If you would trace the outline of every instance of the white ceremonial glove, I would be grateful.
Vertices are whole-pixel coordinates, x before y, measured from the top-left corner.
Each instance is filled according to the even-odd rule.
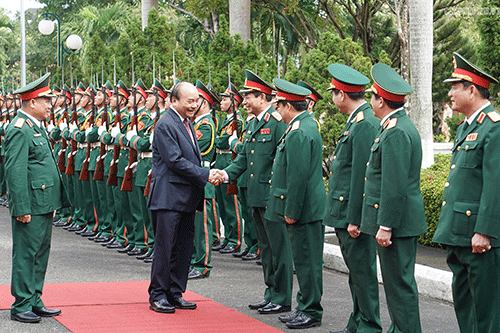
[[[111,133],[110,133],[113,138],[114,138],[119,134],[121,133],[119,126],[120,125],[116,125],[116,126],[112,128]]]
[[[229,146],[231,146],[231,144],[234,140],[238,140],[238,138],[235,130],[231,136],[230,136],[228,140]]]
[[[106,133],[106,129],[104,125],[103,125],[99,127],[98,128],[98,135],[101,136],[105,131]]]
[[[87,137],[92,130],[93,130],[93,126],[91,125],[90,127],[85,130],[85,134]]]
[[[135,129],[131,129],[133,130],[129,130],[127,133],[126,138],[129,142],[130,141],[132,137],[137,135],[137,131]]]
[[[73,122],[71,125],[70,123],[69,130],[72,134],[75,130],[78,130],[77,124],[76,126]]]
[[[138,162],[135,162],[131,164],[130,168],[134,174],[137,170],[137,166]]]
[[[149,140],[151,146],[152,146],[154,137],[154,133],[153,131],[150,135]]]
[[[50,132],[56,127],[52,124],[50,122],[47,126],[47,128],[46,128],[48,132]]]
[[[64,121],[60,123],[59,126],[60,130],[62,131],[66,128],[67,128],[68,125],[66,125],[68,124]]]

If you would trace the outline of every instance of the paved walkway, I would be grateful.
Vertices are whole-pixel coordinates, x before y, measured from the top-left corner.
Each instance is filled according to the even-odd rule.
[[[47,283],[123,281],[139,281],[148,280],[150,276],[150,266],[133,258],[105,248],[80,236],[68,232],[60,228],[54,228],[51,255],[46,279]],[[288,329],[278,320],[276,315],[261,315],[247,307],[248,303],[262,299],[263,289],[262,268],[253,262],[245,262],[230,255],[223,255],[217,252],[211,257],[214,268],[209,278],[188,282],[188,289],[286,332],[297,332]],[[325,309],[322,326],[303,331],[313,333],[340,330],[345,326],[352,304],[348,287],[347,275],[324,268],[324,292],[322,304]],[[425,297],[420,297],[420,310],[423,332],[458,332],[457,325],[452,304]],[[11,234],[10,219],[7,208],[0,207],[0,214],[0,284],[10,284],[11,256]],[[26,324],[10,321],[8,311],[0,311],[0,332],[67,332],[69,331],[54,319],[43,319],[40,324]],[[383,286],[380,285],[382,325],[386,331],[390,323],[384,296]],[[298,290],[295,280],[294,291]],[[232,332],[239,332],[236,326]],[[99,328],[99,321],[94,324]],[[87,318],[91,323],[93,318]]]

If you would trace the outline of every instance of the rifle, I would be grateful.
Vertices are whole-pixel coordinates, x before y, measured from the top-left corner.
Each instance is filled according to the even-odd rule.
[[[105,144],[101,142],[100,147],[100,152],[98,158],[97,156],[96,168],[95,170],[93,179],[97,181],[103,181],[104,179],[104,160],[106,153],[106,146]],[[102,118],[103,124],[107,130],[108,119],[107,106],[106,98],[107,96],[105,87],[103,87],[102,92],[104,96],[104,100],[103,101],[104,106],[102,114]]]
[[[77,151],[77,142],[72,137],[71,140],[71,148],[66,168],[66,175],[74,175],[75,173],[75,162],[74,158]],[[72,98],[73,101],[72,108],[71,123],[77,125],[78,122],[76,105],[75,100],[75,93],[74,88],[71,88]]]
[[[49,124],[52,124],[55,128],[55,122],[54,107],[57,102],[57,98],[56,101],[51,107],[51,110],[49,120]],[[51,137],[50,136],[50,141],[52,148],[54,148],[55,142],[53,138]]]
[[[229,96],[230,94],[231,103],[230,107],[233,111],[233,118],[231,123],[232,133],[236,133],[236,135],[239,139],[238,127],[237,110],[234,106],[235,105],[234,100],[234,95],[231,90]],[[238,194],[237,181],[236,179],[234,182],[228,185],[227,189],[226,194],[233,195],[234,195]],[[234,160],[237,156],[237,155],[233,150],[232,155],[232,159],[234,162]],[[229,68],[229,63],[228,65],[228,70]],[[228,84],[231,86],[231,83]]]
[[[89,166],[91,150],[91,143],[87,141],[87,146],[86,157],[84,161],[80,175],[79,180],[85,181],[89,181]],[[91,98],[92,102],[91,115],[89,120],[90,126],[94,126],[95,116],[95,94],[93,89],[92,88],[90,89],[91,93]]]
[[[65,162],[65,152],[67,148],[67,142],[63,137],[62,140],[62,145],[61,149],[58,154],[59,154],[58,159],[57,165],[61,173],[64,173],[66,169]],[[60,121],[60,122],[65,121],[67,124],[68,120],[68,116],[66,98],[65,96],[64,103],[64,112]]]
[[[137,160],[137,151],[130,146],[129,153],[129,161],[127,166],[125,170],[124,178],[121,187],[121,191],[128,191],[128,192],[132,191],[133,185],[133,170],[132,166]],[[131,120],[130,129],[132,130],[137,127],[138,120],[137,109],[136,92],[136,88],[132,87],[132,93],[134,97],[133,110],[133,115]]]
[[[158,91],[155,87],[154,91],[155,99],[155,103],[154,108],[156,109],[156,113],[154,121],[151,132],[152,136],[154,132],[153,132],[156,125],[160,117],[160,111],[158,105]],[[147,181],[146,186],[144,192],[144,196],[149,196],[151,180],[152,180],[152,166],[148,173]]]
[[[113,159],[110,166],[110,169],[107,182],[107,185],[113,186],[117,186],[117,172],[118,162],[120,154],[120,146],[118,145],[114,145],[113,149]],[[120,125],[121,121],[120,107],[118,91],[118,87],[116,85],[115,87],[115,91],[114,91],[117,99],[116,112],[114,119],[114,123],[113,127]]]

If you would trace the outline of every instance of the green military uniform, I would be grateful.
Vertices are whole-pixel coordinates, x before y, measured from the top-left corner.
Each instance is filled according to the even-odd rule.
[[[500,175],[498,167],[500,163],[500,115],[485,98],[484,105],[476,111],[458,127],[452,152],[451,167],[444,191],[444,195],[440,218],[433,241],[449,246],[447,262],[454,275],[452,287],[455,310],[461,332],[490,333],[500,331],[500,320],[498,314],[500,310],[500,260],[500,215],[498,210],[499,194],[497,186]],[[454,55],[455,70],[450,79],[444,81],[458,82],[469,81],[488,90],[491,81],[498,83],[497,80],[456,53]],[[491,249],[478,253],[472,253],[471,240],[476,233],[489,236]]]
[[[322,294],[322,269],[324,236],[322,222],[325,206],[325,192],[322,174],[322,140],[316,124],[309,115],[308,111],[303,111],[292,119],[278,145],[272,173],[270,195],[265,217],[273,223],[279,223],[286,226],[288,230],[299,287],[296,299],[297,303],[296,310],[314,320],[320,322],[322,317],[323,310],[320,303]],[[273,79],[277,92],[277,101],[295,100],[302,98],[303,102],[310,93],[309,90],[281,79]],[[285,217],[297,220],[292,224],[285,223]]]
[[[407,115],[404,108],[400,108],[388,114],[382,123],[374,142],[366,171],[365,194],[362,213],[361,232],[375,236],[381,226],[385,228],[392,228],[391,245],[384,247],[377,245],[388,308],[392,322],[388,332],[421,332],[419,315],[418,294],[414,273],[418,235],[426,233],[426,224],[423,201],[420,189],[420,172],[422,157],[421,138],[415,126]],[[375,82],[371,89],[373,93],[393,102],[402,102],[405,95],[414,91],[398,74],[387,65],[379,63],[372,68],[372,76]]]
[[[364,176],[372,144],[379,130],[380,122],[374,115],[369,103],[363,102],[350,114],[347,122],[338,140],[331,165],[325,214],[323,224],[335,228],[342,254],[349,271],[349,285],[353,302],[353,309],[346,327],[350,332],[382,332],[379,310],[379,297],[376,262],[376,248],[372,237],[361,232],[357,238],[352,238],[347,230],[349,224],[360,226],[364,187]],[[328,69],[332,77],[331,89],[341,90],[348,94],[363,91],[364,86],[370,82],[368,78],[357,71],[345,65],[339,64],[330,64]]]
[[[264,300],[287,307],[291,305],[292,279],[292,254],[285,224],[266,221],[264,217],[265,211],[269,197],[269,186],[272,173],[272,166],[276,152],[276,147],[286,128],[286,124],[282,121],[281,117],[270,104],[267,109],[263,110],[251,124],[247,130],[241,151],[233,162],[225,169],[230,181],[234,181],[246,171],[248,171],[247,185],[248,191],[248,203],[252,211],[259,241],[265,283],[267,287],[264,294]],[[249,70],[245,70],[246,80],[243,92],[263,92],[271,96],[273,87]]]
[[[39,126],[33,118],[20,111],[6,132],[3,148],[10,214],[12,218],[13,251],[12,260],[12,276],[11,291],[16,300],[11,308],[11,315],[44,307],[41,297],[50,249],[52,220],[54,211],[69,204],[67,199],[61,179],[61,175],[56,165],[56,161],[52,153],[50,142],[45,130]],[[46,74],[41,78],[22,88],[15,93],[20,93],[23,100],[46,96],[51,92],[48,83],[50,74]],[[22,223],[15,218],[30,214],[32,220],[28,223]]]

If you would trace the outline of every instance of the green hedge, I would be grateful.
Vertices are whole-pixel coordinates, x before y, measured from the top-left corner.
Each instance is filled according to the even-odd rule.
[[[451,155],[447,154],[437,154],[435,157],[435,163],[430,167],[421,171],[421,190],[425,207],[425,213],[427,224],[427,233],[419,237],[419,243],[440,248],[440,245],[432,242],[433,237],[438,223],[443,199],[444,185],[447,179],[448,175],[451,158]]]

